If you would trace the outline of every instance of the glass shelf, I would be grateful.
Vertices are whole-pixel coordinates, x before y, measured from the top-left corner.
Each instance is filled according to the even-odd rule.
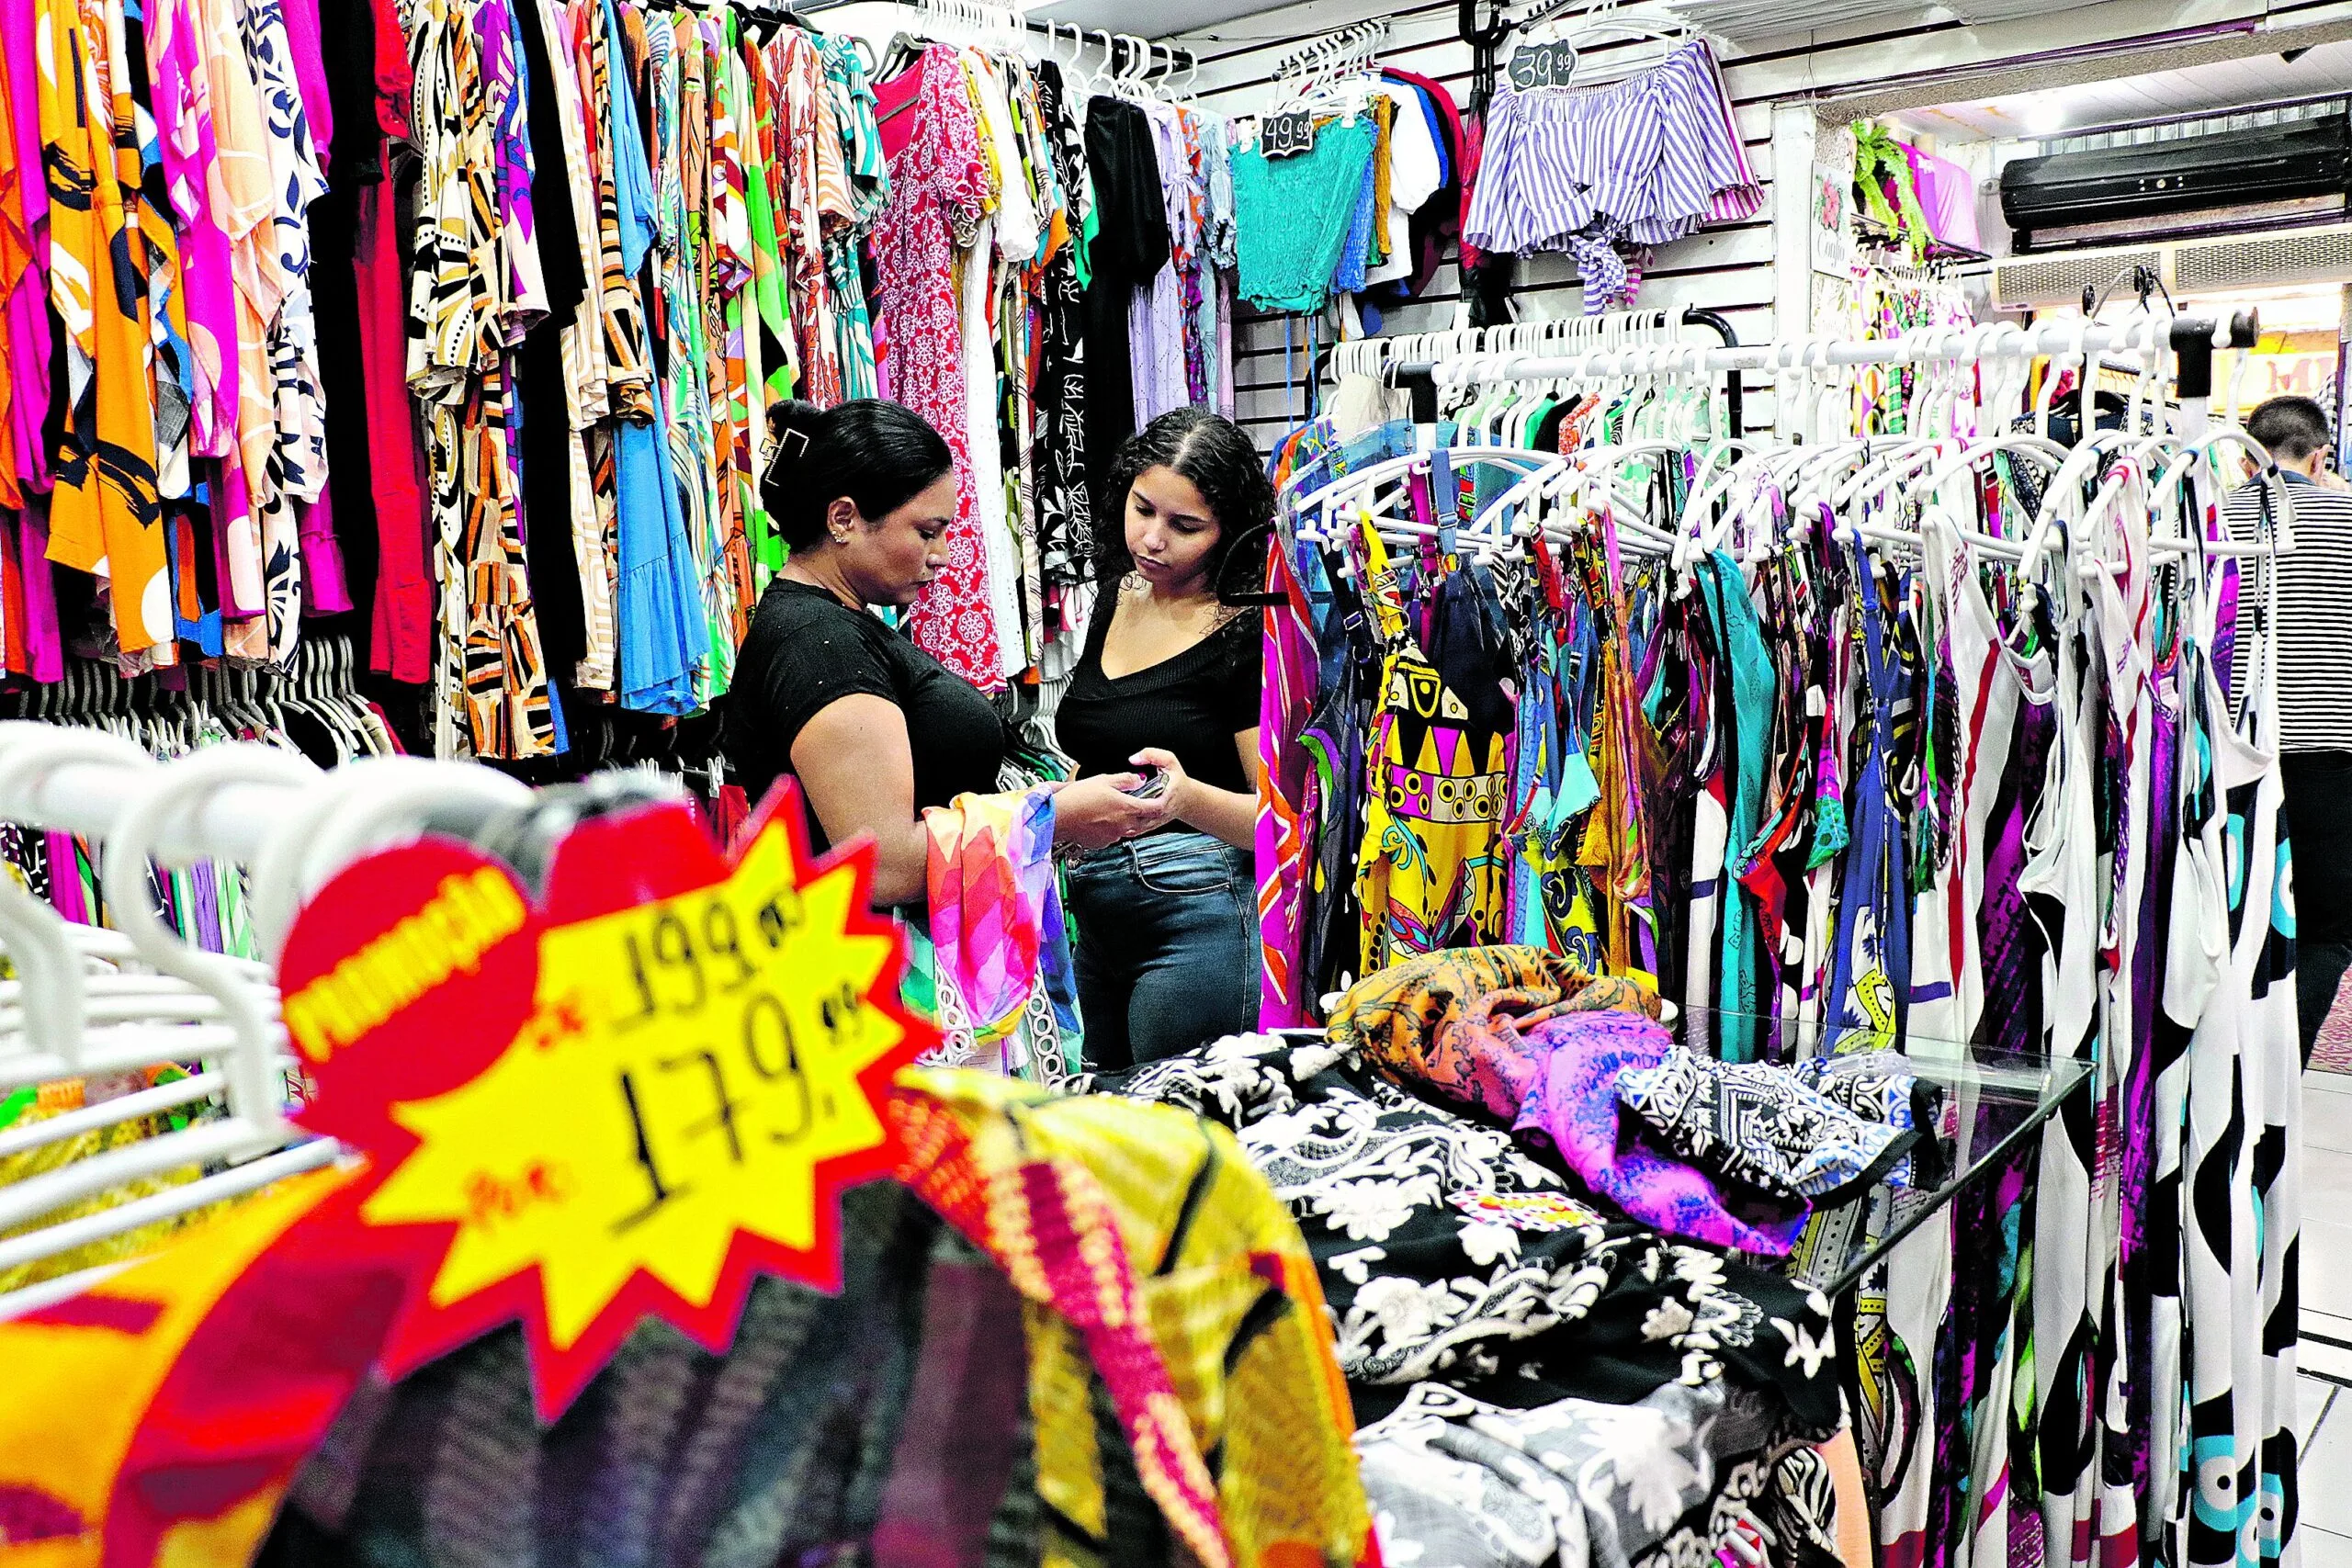
[[[1913,1035],[1901,1049],[1828,1053],[1873,1061],[1898,1056],[1905,1072],[1940,1090],[1933,1123],[1912,1162],[1919,1184],[1898,1187],[1884,1182],[1834,1205],[1816,1206],[1796,1252],[1785,1259],[1738,1254],[1745,1261],[1772,1269],[1836,1299],[1852,1291],[1901,1241],[1980,1180],[1998,1170],[2088,1077],[2094,1064],[2085,1059],[2012,1055]],[[1694,1041],[1691,1013],[1669,1007],[1667,1024],[1679,1042],[1713,1056],[1713,1043],[1739,1037],[1789,1043],[1783,1061],[1811,1053],[1792,1039],[1793,1029],[1775,1021],[1709,1010]],[[1281,1030],[1287,1036],[1321,1039],[1322,1030]]]
[[[1787,1259],[1747,1258],[1835,1298],[1850,1291],[1905,1238],[1976,1183],[2001,1168],[2088,1077],[2094,1065],[2086,1059],[2014,1055],[1913,1035],[1901,1049],[1834,1054],[1875,1061],[1899,1056],[1905,1072],[1940,1090],[1937,1113],[1913,1170],[1930,1179],[1902,1188],[1884,1183],[1834,1205],[1817,1207],[1796,1252]],[[1709,1011],[1705,1034],[1717,1042],[1740,1033],[1768,1041],[1785,1027],[1772,1021]],[[1688,1015],[1668,1019],[1677,1038],[1692,1044]]]

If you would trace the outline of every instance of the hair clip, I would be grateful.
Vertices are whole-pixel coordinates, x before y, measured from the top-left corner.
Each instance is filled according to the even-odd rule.
[[[786,429],[778,435],[767,464],[763,473],[763,485],[776,481],[781,468],[788,457],[797,461],[805,452],[810,442],[807,432],[797,429]]]

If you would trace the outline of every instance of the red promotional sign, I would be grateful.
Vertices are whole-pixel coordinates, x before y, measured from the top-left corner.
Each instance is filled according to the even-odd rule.
[[[894,1170],[899,1154],[878,1104],[893,1075],[933,1038],[899,1006],[900,934],[869,911],[870,849],[809,863],[797,831],[798,803],[786,794],[729,865],[681,805],[582,823],[560,845],[538,908],[505,868],[463,844],[435,839],[381,852],[344,871],[305,908],[280,961],[285,1023],[316,1089],[300,1120],[370,1156],[357,1245],[407,1253],[419,1285],[387,1344],[384,1363],[394,1376],[510,1318],[525,1323],[541,1415],[564,1409],[645,1314],[660,1315],[715,1351],[728,1345],[756,1271],[838,1289],[840,1190]]]

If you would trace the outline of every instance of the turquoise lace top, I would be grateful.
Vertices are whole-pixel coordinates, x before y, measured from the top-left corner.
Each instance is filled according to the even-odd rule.
[[[1269,161],[1253,143],[1238,151],[1231,164],[1238,221],[1238,288],[1242,298],[1260,310],[1315,312],[1326,304],[1348,238],[1376,140],[1376,126],[1367,114],[1351,125],[1336,118],[1319,127],[1311,151]]]

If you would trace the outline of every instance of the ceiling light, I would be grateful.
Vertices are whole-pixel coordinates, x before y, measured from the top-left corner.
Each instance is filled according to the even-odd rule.
[[[2037,95],[2019,105],[2020,119],[2028,134],[2038,137],[2052,136],[2064,130],[2068,118],[2064,106],[2056,95]]]

